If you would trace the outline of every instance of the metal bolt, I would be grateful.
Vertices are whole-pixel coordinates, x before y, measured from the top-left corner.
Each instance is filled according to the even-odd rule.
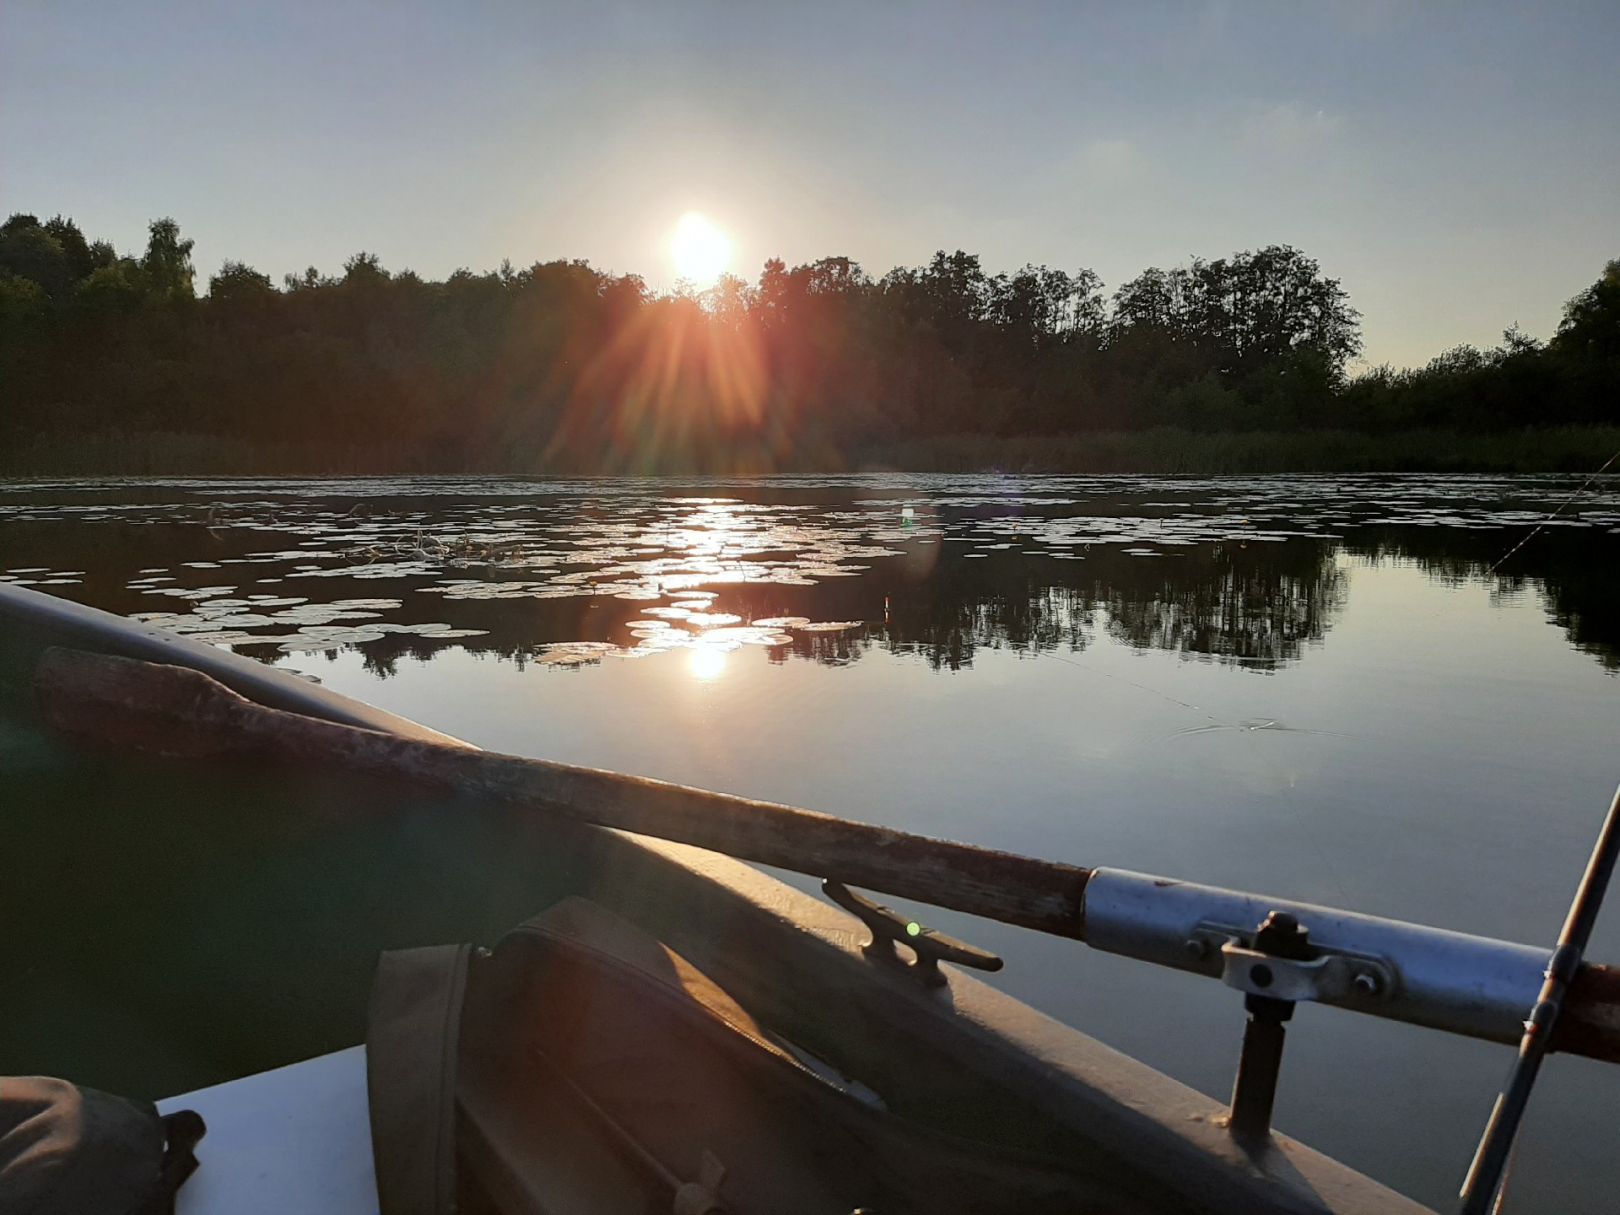
[[[1290,913],[1272,910],[1258,928],[1254,937],[1254,948],[1258,951],[1296,960],[1310,960],[1315,952],[1310,944],[1308,930]]]
[[[1379,995],[1382,985],[1377,975],[1369,971],[1364,971],[1357,974],[1353,981],[1353,986],[1357,994],[1369,997]]]
[[[1206,956],[1208,951],[1207,943],[1198,938],[1190,938],[1183,944],[1184,951],[1189,958],[1195,961],[1203,960]]]

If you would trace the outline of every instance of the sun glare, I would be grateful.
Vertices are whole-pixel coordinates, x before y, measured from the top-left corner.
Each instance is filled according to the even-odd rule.
[[[700,682],[709,682],[719,678],[724,672],[727,664],[728,656],[724,650],[699,644],[691,650],[688,660],[688,670]]]
[[[704,215],[695,211],[684,214],[677,223],[670,239],[669,250],[677,275],[701,290],[713,286],[730,263],[733,248],[730,239]]]

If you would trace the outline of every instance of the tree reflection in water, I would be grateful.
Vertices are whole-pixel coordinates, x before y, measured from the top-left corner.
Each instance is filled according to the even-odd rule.
[[[1503,555],[1569,491],[1551,479],[1265,478],[1200,482],[1147,478],[959,478],[736,484],[423,482],[265,483],[261,486],[76,484],[7,491],[0,508],[10,581],[22,581],[260,656],[358,649],[369,672],[388,678],[403,660],[431,661],[448,644],[519,664],[575,665],[701,643],[713,651],[759,643],[773,662],[853,663],[872,649],[918,657],[938,670],[966,669],[985,648],[1027,655],[1080,652],[1099,638],[1265,672],[1298,661],[1328,634],[1344,607],[1355,562],[1411,561],[1442,581],[1481,583],[1503,598],[1537,593],[1573,645],[1620,672],[1620,570],[1616,499],[1604,487],[1503,561]]]
[[[1504,561],[1507,549],[1502,532],[1407,529],[1374,529],[1351,550],[1366,557],[1414,561],[1434,576],[1457,584],[1486,579],[1497,596],[1541,595],[1550,620],[1564,631],[1572,645],[1596,659],[1607,670],[1620,673],[1620,554],[1614,533],[1595,535],[1590,530],[1548,528]]]

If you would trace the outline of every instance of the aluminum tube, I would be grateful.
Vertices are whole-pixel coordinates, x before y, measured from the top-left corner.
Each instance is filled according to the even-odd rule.
[[[1319,1001],[1369,1014],[1504,1043],[1518,1043],[1524,1031],[1524,1021],[1536,1000],[1553,951],[1372,916],[1115,869],[1096,869],[1085,887],[1083,941],[1096,949],[1218,979],[1223,971],[1219,951],[1188,945],[1213,926],[1251,932],[1271,910],[1290,912],[1309,931],[1311,943],[1322,950],[1355,955],[1383,963],[1395,980],[1373,995],[1359,992],[1325,997]]]

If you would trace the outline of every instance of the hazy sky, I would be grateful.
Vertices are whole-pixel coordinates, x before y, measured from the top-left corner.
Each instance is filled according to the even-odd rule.
[[[0,0],[0,210],[68,214],[125,250],[143,246],[147,220],[172,214],[193,239],[202,277],[233,257],[278,277],[311,264],[331,273],[359,249],[428,276],[570,256],[668,285],[667,232],[684,210],[703,210],[734,237],[737,271],[752,280],[768,255],[794,262],[846,253],[875,274],[957,247],[980,253],[992,272],[1032,262],[1097,269],[1111,289],[1144,267],[1285,241],[1314,255],[1363,311],[1368,360],[1417,363],[1456,341],[1491,344],[1511,322],[1545,338],[1565,301],[1620,252],[1620,0],[1591,3],[1055,3],[540,3],[169,3]]]

